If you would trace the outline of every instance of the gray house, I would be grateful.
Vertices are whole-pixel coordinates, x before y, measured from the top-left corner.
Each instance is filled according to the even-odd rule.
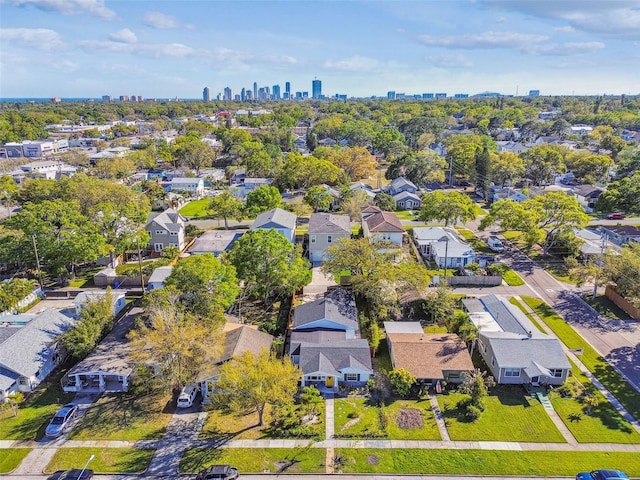
[[[336,215],[328,213],[315,213],[310,216],[308,231],[309,239],[309,257],[312,262],[320,262],[326,259],[325,249],[334,244],[340,238],[350,238],[351,232],[350,219],[348,215]]]
[[[602,226],[601,229],[602,233],[612,242],[617,245],[621,246],[626,243],[631,241],[640,242],[640,228],[632,225],[610,225],[606,226]]]
[[[394,196],[402,192],[406,192],[414,194],[416,193],[418,189],[414,183],[408,180],[403,177],[397,177],[390,183],[389,187],[389,191],[390,195]]]
[[[343,288],[336,288],[325,293],[324,297],[298,306],[294,311],[293,322],[293,331],[306,330],[336,330],[346,332],[346,339],[355,338],[358,331],[358,325],[357,310],[353,293]]]
[[[395,203],[398,210],[416,210],[421,208],[422,204],[421,199],[416,194],[409,191],[403,191],[396,194],[392,197]]]
[[[67,354],[58,344],[59,336],[75,325],[74,320],[53,309],[48,309],[36,315],[18,315],[20,322],[10,322],[12,315],[3,317],[3,321],[10,326],[0,326],[0,401],[13,392],[30,392],[51,373],[53,369],[65,360]]]
[[[564,352],[559,340],[543,333],[516,307],[500,296],[489,295],[478,298],[463,299],[462,302],[472,321],[478,329],[478,349],[498,384],[519,384],[531,386],[546,385],[560,385],[565,382],[571,369],[571,365]]]
[[[275,208],[257,216],[251,227],[251,230],[262,229],[274,229],[286,237],[291,243],[295,243],[295,233],[297,218],[294,214],[280,208]]]
[[[185,246],[185,225],[186,219],[176,211],[172,209],[168,209],[157,215],[150,217],[145,228],[150,237],[149,246],[153,252],[159,254],[166,246],[173,246],[177,248],[181,251]]]

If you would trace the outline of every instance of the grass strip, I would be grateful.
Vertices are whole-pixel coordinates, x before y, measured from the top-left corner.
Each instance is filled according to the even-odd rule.
[[[32,449],[24,448],[9,448],[5,449],[0,449],[0,474],[8,473],[15,469],[29,453]]]
[[[521,286],[525,284],[524,280],[514,271],[510,269],[509,269],[504,272],[503,277],[504,281],[510,286]]]
[[[547,333],[545,331],[534,316],[529,313],[524,307],[515,297],[511,297],[508,302],[519,308],[536,327],[540,332],[545,333]]]
[[[317,448],[312,448],[308,446],[293,449],[277,448],[270,449],[254,448],[217,448],[199,447],[186,450],[180,462],[180,473],[195,473],[214,464],[227,464],[237,467],[241,473],[262,473],[266,471],[276,473],[325,473],[325,449]]]
[[[463,475],[467,474],[482,475],[541,476],[562,476],[573,477],[578,472],[588,471],[600,468],[615,468],[623,470],[632,477],[640,475],[640,453],[615,452],[537,451],[462,450],[394,449],[336,449],[336,455],[340,460],[343,473],[379,473],[418,474]]]
[[[134,448],[105,448],[101,447],[95,448],[82,447],[78,448],[62,448],[58,449],[50,462],[45,469],[46,473],[54,472],[58,470],[64,470],[82,467],[93,454],[93,459],[87,467],[97,473],[139,473],[145,471],[149,465],[155,452],[152,450],[146,450]]]
[[[626,382],[622,376],[601,356],[561,317],[548,305],[543,301],[534,297],[522,296],[522,300],[532,309],[568,348],[573,350],[582,349],[580,360],[585,366],[626,409],[632,415],[638,420],[640,417],[640,401],[638,401],[638,392]]]

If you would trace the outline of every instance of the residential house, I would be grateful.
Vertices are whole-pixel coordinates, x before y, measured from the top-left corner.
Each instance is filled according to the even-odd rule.
[[[548,385],[560,385],[565,382],[571,369],[571,365],[564,352],[559,340],[539,331],[520,309],[508,302],[503,296],[489,295],[484,297],[463,299],[462,303],[470,318],[478,330],[477,344],[480,353],[498,384],[522,384],[527,386]]]
[[[194,242],[188,249],[188,254],[200,254],[211,253],[215,256],[218,257],[224,252],[230,249],[237,239],[243,235],[244,231],[230,230],[211,230],[205,232],[199,237]]]
[[[525,194],[521,190],[510,187],[499,188],[499,187],[494,190],[490,189],[488,197],[489,202],[495,202],[499,200],[504,199],[510,200],[519,203],[521,203],[530,198]]]
[[[422,204],[421,198],[414,193],[408,191],[404,191],[396,194],[392,196],[398,210],[417,210],[421,208]]]
[[[0,327],[0,401],[14,392],[20,392],[29,393],[50,374],[52,370],[66,359],[67,354],[58,341],[61,335],[74,326],[75,320],[54,309],[49,308],[35,315],[9,315],[2,318],[3,323]],[[15,322],[11,321],[13,317],[19,317],[19,321]]]
[[[587,213],[591,213],[594,209],[599,197],[603,193],[604,189],[591,185],[577,185],[572,188],[572,191],[575,196],[578,203],[584,208]]]
[[[296,215],[280,208],[277,208],[264,212],[257,216],[251,227],[251,230],[262,229],[273,229],[287,238],[291,243],[295,243],[295,232],[297,220]]]
[[[351,339],[356,338],[359,332],[357,310],[353,293],[348,290],[341,288],[336,288],[325,293],[323,297],[307,303],[297,306],[294,311],[292,331],[332,330],[345,332],[346,339]]]
[[[519,154],[529,149],[528,147],[519,142],[509,141],[498,141],[497,144],[499,152],[509,152]]]
[[[379,211],[367,216],[362,219],[363,234],[365,238],[369,238],[370,242],[390,242],[401,246],[403,241],[404,233],[404,229],[399,219],[393,212]]]
[[[74,366],[61,380],[62,389],[67,392],[102,393],[107,392],[127,392],[130,384],[132,374],[136,365],[130,358],[131,351],[129,333],[133,327],[136,315],[128,314],[118,321],[111,331],[86,358]]]
[[[75,310],[76,316],[80,316],[81,312],[89,302],[93,302],[104,299],[109,293],[111,297],[112,309],[112,313],[115,317],[126,305],[126,290],[90,290],[86,291],[83,291],[76,296],[73,302]]]
[[[425,334],[419,322],[385,322],[384,325],[393,369],[406,369],[421,383],[432,385],[445,381],[449,383],[458,384],[464,381],[463,373],[473,371],[474,367],[470,354],[464,342],[456,334]]]
[[[351,227],[349,215],[336,215],[328,213],[313,213],[310,218],[308,227],[309,243],[309,257],[312,262],[323,262],[326,258],[325,249],[333,244],[340,238],[351,238]]]
[[[603,234],[613,243],[619,246],[632,241],[640,242],[640,227],[629,225],[607,225],[599,227]]]
[[[376,197],[376,193],[370,185],[361,182],[357,182],[350,185],[350,190],[355,193],[356,192],[363,192],[368,199],[372,200]]]
[[[403,177],[396,177],[390,184],[388,188],[389,194],[393,196],[403,192],[408,192],[413,194],[417,193],[418,189],[414,183],[408,180]]]
[[[147,290],[153,290],[161,288],[164,288],[166,279],[169,277],[173,269],[173,266],[164,266],[154,269],[149,278],[148,282]]]
[[[166,246],[173,246],[182,251],[185,246],[185,227],[186,219],[176,211],[172,209],[168,209],[159,214],[151,214],[145,228],[150,237],[149,246],[153,252],[159,254]]]
[[[218,379],[220,366],[234,358],[238,358],[246,352],[251,352],[255,355],[259,355],[262,350],[270,351],[273,343],[274,337],[264,332],[258,330],[256,326],[237,323],[238,322],[228,320],[223,330],[222,350],[210,367],[198,376],[203,380],[199,380],[202,395],[203,403],[208,403],[211,394],[215,389],[215,384]]]
[[[463,267],[476,261],[476,254],[472,247],[460,236],[456,230],[448,227],[417,227],[413,229],[413,238],[419,252],[426,258],[433,261],[441,268],[445,267],[450,268]]]
[[[326,188],[327,193],[331,194],[332,200],[331,204],[329,208],[330,211],[334,211],[338,209],[340,205],[340,202],[342,197],[342,193],[337,189],[325,184],[321,184],[322,187]]]
[[[302,343],[299,347],[299,354],[298,365],[302,371],[301,387],[315,386],[323,390],[327,389],[336,392],[342,387],[357,387],[365,385],[373,373],[371,359],[370,348],[367,339],[352,339],[348,341],[324,343]]]
[[[375,205],[368,205],[362,209],[361,216],[363,220],[369,216],[374,214],[377,213],[382,212],[382,209]]]
[[[204,181],[202,178],[180,177],[175,177],[170,180],[169,185],[169,191],[173,192],[177,192],[179,191],[188,193],[191,197],[200,198],[204,195]]]

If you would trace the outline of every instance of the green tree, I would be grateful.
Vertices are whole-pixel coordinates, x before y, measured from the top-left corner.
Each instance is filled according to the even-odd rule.
[[[608,282],[614,285],[617,292],[627,300],[636,306],[640,306],[640,244],[634,242],[630,242],[623,247],[619,255],[606,255],[603,267],[603,273]]]
[[[112,328],[114,319],[113,312],[113,297],[109,289],[106,294],[102,297],[91,300],[84,304],[80,314],[80,318],[75,326],[63,334],[62,341],[65,348],[75,359],[79,360],[85,358],[96,346],[103,337]]]
[[[377,193],[374,199],[374,204],[384,211],[393,211],[396,209],[396,205],[395,201],[392,196],[386,193]]]
[[[445,226],[459,222],[465,223],[476,218],[475,205],[468,195],[454,191],[447,192],[436,191],[422,195],[422,206],[419,216],[420,220],[426,222],[434,220],[440,220],[445,222]]]
[[[458,391],[462,393],[470,395],[471,399],[471,404],[483,412],[485,407],[484,401],[488,394],[488,389],[493,387],[497,384],[492,376],[487,376],[486,373],[477,368],[471,372],[463,372],[463,383],[459,386]]]
[[[247,195],[246,206],[249,216],[254,217],[262,213],[282,206],[282,197],[277,187],[265,185],[251,191]]]
[[[555,174],[563,172],[565,168],[562,155],[555,149],[548,145],[544,144],[535,146],[521,153],[520,156],[523,160],[525,165],[525,174],[527,178],[531,180],[534,185],[542,185],[551,182]]]
[[[510,152],[499,152],[491,154],[489,179],[495,184],[502,186],[508,183],[508,184],[512,185],[522,178],[525,172],[524,162],[521,157],[514,153]]]
[[[574,228],[583,228],[589,223],[589,218],[577,201],[575,197],[569,196],[562,192],[550,192],[519,203],[508,200],[500,200],[492,205],[488,214],[482,219],[479,229],[483,230],[498,222],[502,231],[518,231],[524,233],[529,246],[544,239],[543,247],[545,254],[561,240],[563,236],[573,232]]]
[[[323,211],[328,211],[332,203],[333,199],[332,195],[327,191],[327,188],[319,185],[317,185],[309,188],[306,193],[304,198],[304,202],[308,204],[311,208],[312,206],[314,212]]]
[[[484,199],[488,198],[489,185],[490,181],[490,165],[491,159],[487,145],[485,144],[482,148],[477,150],[475,158],[475,170],[476,186],[482,193]]]
[[[455,333],[450,327],[450,321],[454,316],[457,305],[456,299],[450,286],[445,282],[440,282],[436,289],[431,289],[425,297],[423,304],[423,308],[426,315],[430,318],[432,323],[439,324],[445,324],[450,332]]]
[[[341,199],[340,206],[341,212],[349,216],[352,221],[361,221],[362,209],[368,205],[373,204],[373,200],[363,191],[358,190],[356,191],[351,191],[347,189],[343,192]]]
[[[273,229],[255,229],[246,233],[235,242],[228,254],[228,259],[236,269],[238,278],[244,281],[245,288],[252,297],[261,299],[265,304],[273,296],[289,295],[311,282],[311,273],[309,261],[302,257],[299,247],[289,242],[284,236]]]
[[[187,167],[195,171],[197,176],[203,167],[210,167],[215,159],[215,151],[208,145],[201,140],[197,134],[190,133],[186,135],[177,137],[173,146],[173,151],[174,157],[179,164]]]
[[[256,356],[250,350],[222,365],[213,398],[215,404],[225,406],[236,412],[247,413],[254,411],[258,414],[258,425],[262,426],[264,422],[264,412],[267,405],[280,405],[291,403],[297,390],[301,373],[288,357],[281,360],[274,357],[266,349]]]
[[[612,182],[604,192],[600,196],[596,205],[597,210],[606,212],[615,211],[623,211],[631,214],[636,213],[640,213],[640,169],[629,177],[620,179]]]
[[[452,165],[453,175],[456,175],[475,180],[477,178],[475,174],[476,170],[476,156],[478,151],[482,151],[485,146],[491,151],[495,150],[496,143],[488,137],[475,134],[470,135],[453,135],[444,140],[443,144],[446,148],[446,159],[449,164]]]
[[[232,194],[226,191],[221,193],[221,194],[211,198],[208,209],[214,217],[220,218],[224,218],[225,229],[229,229],[228,222],[228,218],[234,218],[240,221],[244,215],[244,206],[241,201],[237,200]]]
[[[398,369],[394,369],[388,373],[388,377],[391,384],[394,390],[398,395],[402,396],[406,396],[410,393],[411,389],[416,382],[416,377],[407,370],[403,368]]]
[[[180,298],[187,312],[213,323],[223,323],[223,312],[229,308],[239,293],[239,287],[234,266],[223,263],[211,253],[193,255],[179,260],[175,265],[165,283],[167,287],[174,286],[181,295]]]
[[[431,182],[443,182],[445,178],[444,171],[447,165],[445,160],[438,154],[432,151],[422,151],[420,152],[411,152],[395,158],[391,162],[385,173],[385,177],[390,180],[394,179],[401,176],[411,181],[419,187]]]
[[[327,159],[343,170],[346,175],[351,181],[355,181],[369,177],[374,174],[377,163],[375,159],[365,147],[348,147],[347,148],[335,149],[330,150],[329,155]]]
[[[159,371],[158,380],[166,390],[178,391],[188,384],[199,380],[198,375],[210,368],[220,354],[222,337],[221,324],[214,325],[208,324],[185,312],[179,305],[177,295],[169,296],[164,292],[163,302],[147,303],[145,322],[139,322],[134,330],[130,331],[132,360],[141,364],[152,364]]]
[[[4,204],[7,209],[7,215],[11,218],[11,210],[15,203],[16,195],[19,189],[13,178],[8,175],[2,175],[0,178],[0,201]]]

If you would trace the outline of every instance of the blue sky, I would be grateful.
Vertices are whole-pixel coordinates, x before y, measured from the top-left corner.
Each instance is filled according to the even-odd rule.
[[[640,93],[640,0],[568,0],[312,1],[242,1],[171,0],[141,1],[76,0],[0,0],[0,97],[99,97],[103,95],[141,95],[147,98],[201,98],[203,86],[209,86],[213,97],[228,85],[236,95],[242,87],[281,85],[290,80],[292,91],[310,91],[313,78],[322,79],[323,95],[384,96],[388,90],[409,94],[429,92],[468,93],[495,91],[505,94],[523,94],[538,88],[542,95]]]

